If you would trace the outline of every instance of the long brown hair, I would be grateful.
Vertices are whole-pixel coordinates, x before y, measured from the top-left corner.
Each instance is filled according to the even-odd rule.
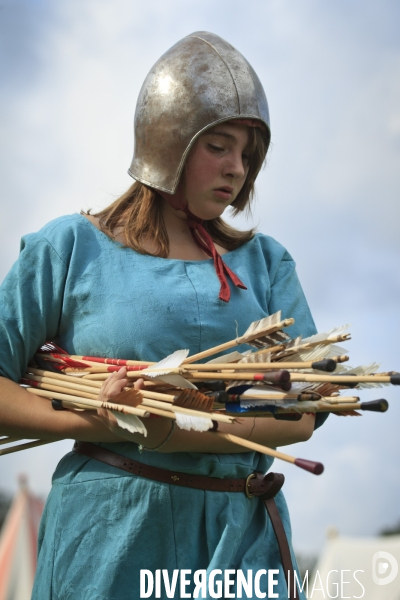
[[[125,245],[142,254],[150,254],[142,245],[143,240],[150,239],[158,244],[158,248],[154,255],[166,258],[169,253],[169,241],[162,213],[162,200],[157,191],[139,182],[135,181],[127,191],[110,205],[94,215],[99,219],[101,230],[112,238],[116,229],[122,227],[122,235],[125,241]],[[232,205],[234,216],[245,210],[249,211],[251,202],[254,195],[254,186],[255,180],[264,162],[268,146],[264,136],[258,128],[249,128],[249,171],[245,182],[240,192]],[[236,249],[254,237],[255,230],[242,231],[236,230],[219,217],[202,223],[215,242],[229,251]]]

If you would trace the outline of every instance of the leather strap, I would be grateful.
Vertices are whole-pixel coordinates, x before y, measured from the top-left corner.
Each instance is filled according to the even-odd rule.
[[[297,599],[294,573],[288,541],[274,498],[284,484],[284,474],[274,473],[263,474],[258,472],[250,474],[246,479],[226,479],[189,474],[177,471],[172,471],[143,464],[96,445],[86,442],[75,442],[73,448],[75,452],[138,476],[173,485],[211,491],[234,492],[244,492],[250,498],[254,496],[262,498],[271,521],[277,540],[285,577],[288,587],[288,599],[293,600]]]
[[[288,588],[288,597],[291,600],[298,598],[296,584],[290,550],[287,538],[274,497],[284,484],[284,475],[279,473],[268,473],[264,479],[271,483],[270,487],[262,497],[273,527],[278,543],[279,550]]]
[[[246,486],[246,479],[223,479],[205,476],[193,475],[177,471],[172,471],[144,464],[133,460],[106,449],[87,442],[75,442],[73,449],[76,452],[97,460],[104,463],[123,470],[135,475],[165,483],[179,486],[211,491],[236,492],[245,492]]]

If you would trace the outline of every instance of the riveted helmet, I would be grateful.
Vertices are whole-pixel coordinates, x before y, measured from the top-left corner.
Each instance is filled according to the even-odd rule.
[[[259,78],[247,60],[233,47],[217,35],[206,32],[195,32],[180,40],[161,57],[151,69],[140,91],[135,114],[135,146],[133,159],[128,172],[135,179],[151,187],[171,194],[175,193],[187,155],[198,136],[208,129],[220,123],[235,119],[256,120],[263,124],[262,129],[268,147],[270,136],[270,125],[267,99]]]

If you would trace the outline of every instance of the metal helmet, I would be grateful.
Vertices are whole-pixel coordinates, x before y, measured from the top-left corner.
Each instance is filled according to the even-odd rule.
[[[270,139],[270,125],[267,99],[259,78],[247,60],[233,47],[217,35],[207,32],[195,32],[179,41],[162,56],[151,69],[142,86],[137,103],[134,122],[135,142],[134,156],[128,172],[133,178],[151,187],[171,194],[175,193],[186,158],[196,138],[209,128],[219,123],[235,119],[256,119],[263,123],[267,146]]]

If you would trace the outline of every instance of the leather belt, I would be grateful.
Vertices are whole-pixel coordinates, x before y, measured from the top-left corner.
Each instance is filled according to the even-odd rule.
[[[143,464],[96,445],[86,442],[75,442],[73,448],[75,452],[138,476],[168,484],[210,491],[233,492],[244,492],[248,498],[259,497],[263,500],[276,536],[289,593],[290,600],[298,599],[290,550],[288,542],[281,518],[275,502],[274,497],[284,484],[284,475],[279,473],[269,473],[265,475],[259,472],[251,473],[247,478],[237,479],[227,479],[189,474],[177,471],[172,471]]]

